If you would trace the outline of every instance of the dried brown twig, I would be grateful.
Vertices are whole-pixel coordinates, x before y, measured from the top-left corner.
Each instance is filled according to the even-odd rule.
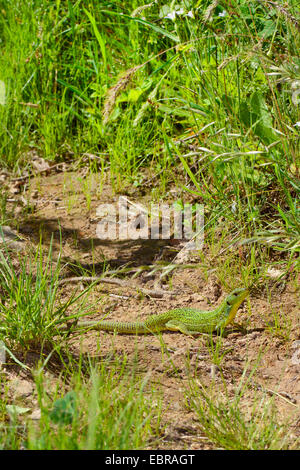
[[[161,298],[166,295],[175,295],[178,293],[175,291],[165,291],[161,289],[148,289],[142,288],[138,286],[131,285],[126,281],[114,278],[96,277],[83,276],[77,277],[66,278],[59,281],[59,285],[62,285],[74,282],[95,282],[93,283],[101,282],[121,286],[119,287],[124,287],[127,289],[133,289],[139,291],[143,294],[155,298]]]

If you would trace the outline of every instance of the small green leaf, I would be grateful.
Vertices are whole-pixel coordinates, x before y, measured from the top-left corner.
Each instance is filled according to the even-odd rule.
[[[267,105],[261,93],[256,91],[251,95],[250,100],[242,102],[240,108],[240,113],[241,119],[246,127],[252,128],[254,134],[258,136],[266,145],[276,140],[276,136],[273,130],[272,125],[272,116],[268,109]]]
[[[15,405],[6,405],[6,409],[8,413],[11,417],[13,416],[20,415],[28,413],[28,412],[32,410],[29,408],[20,407]]]
[[[140,96],[143,94],[144,90],[140,89],[131,89],[128,94],[127,100],[129,101],[127,102],[137,102]]]
[[[71,424],[75,415],[76,409],[76,393],[73,391],[67,393],[64,397],[55,401],[53,408],[49,415],[52,422],[62,425]]]

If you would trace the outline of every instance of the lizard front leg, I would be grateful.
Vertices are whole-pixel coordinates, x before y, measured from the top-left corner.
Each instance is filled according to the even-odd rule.
[[[178,320],[169,320],[165,325],[166,329],[168,329],[172,331],[179,331],[184,334],[190,336],[194,337],[199,335],[202,334],[206,334],[197,331],[191,330],[190,331],[184,323]]]

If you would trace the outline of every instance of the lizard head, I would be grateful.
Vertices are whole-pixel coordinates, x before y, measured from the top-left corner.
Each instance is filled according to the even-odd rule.
[[[226,321],[226,325],[228,325],[234,318],[239,307],[243,301],[249,293],[248,289],[244,288],[238,288],[240,289],[236,289],[229,294],[226,298],[224,302],[225,306],[228,310],[228,316]]]
[[[248,294],[249,293],[248,289],[244,288],[239,288],[234,290],[225,298],[227,305],[235,305],[238,301],[242,302]]]

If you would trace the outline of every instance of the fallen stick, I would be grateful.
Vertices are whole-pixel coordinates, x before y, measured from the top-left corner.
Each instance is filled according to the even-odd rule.
[[[156,298],[160,298],[166,295],[175,295],[178,293],[175,291],[165,291],[161,289],[146,289],[141,287],[135,286],[129,284],[125,281],[118,279],[112,278],[98,277],[94,277],[83,276],[77,277],[66,278],[59,281],[59,285],[63,285],[68,283],[77,282],[101,282],[109,284],[118,285],[118,286],[140,291],[143,294],[152,297]]]

